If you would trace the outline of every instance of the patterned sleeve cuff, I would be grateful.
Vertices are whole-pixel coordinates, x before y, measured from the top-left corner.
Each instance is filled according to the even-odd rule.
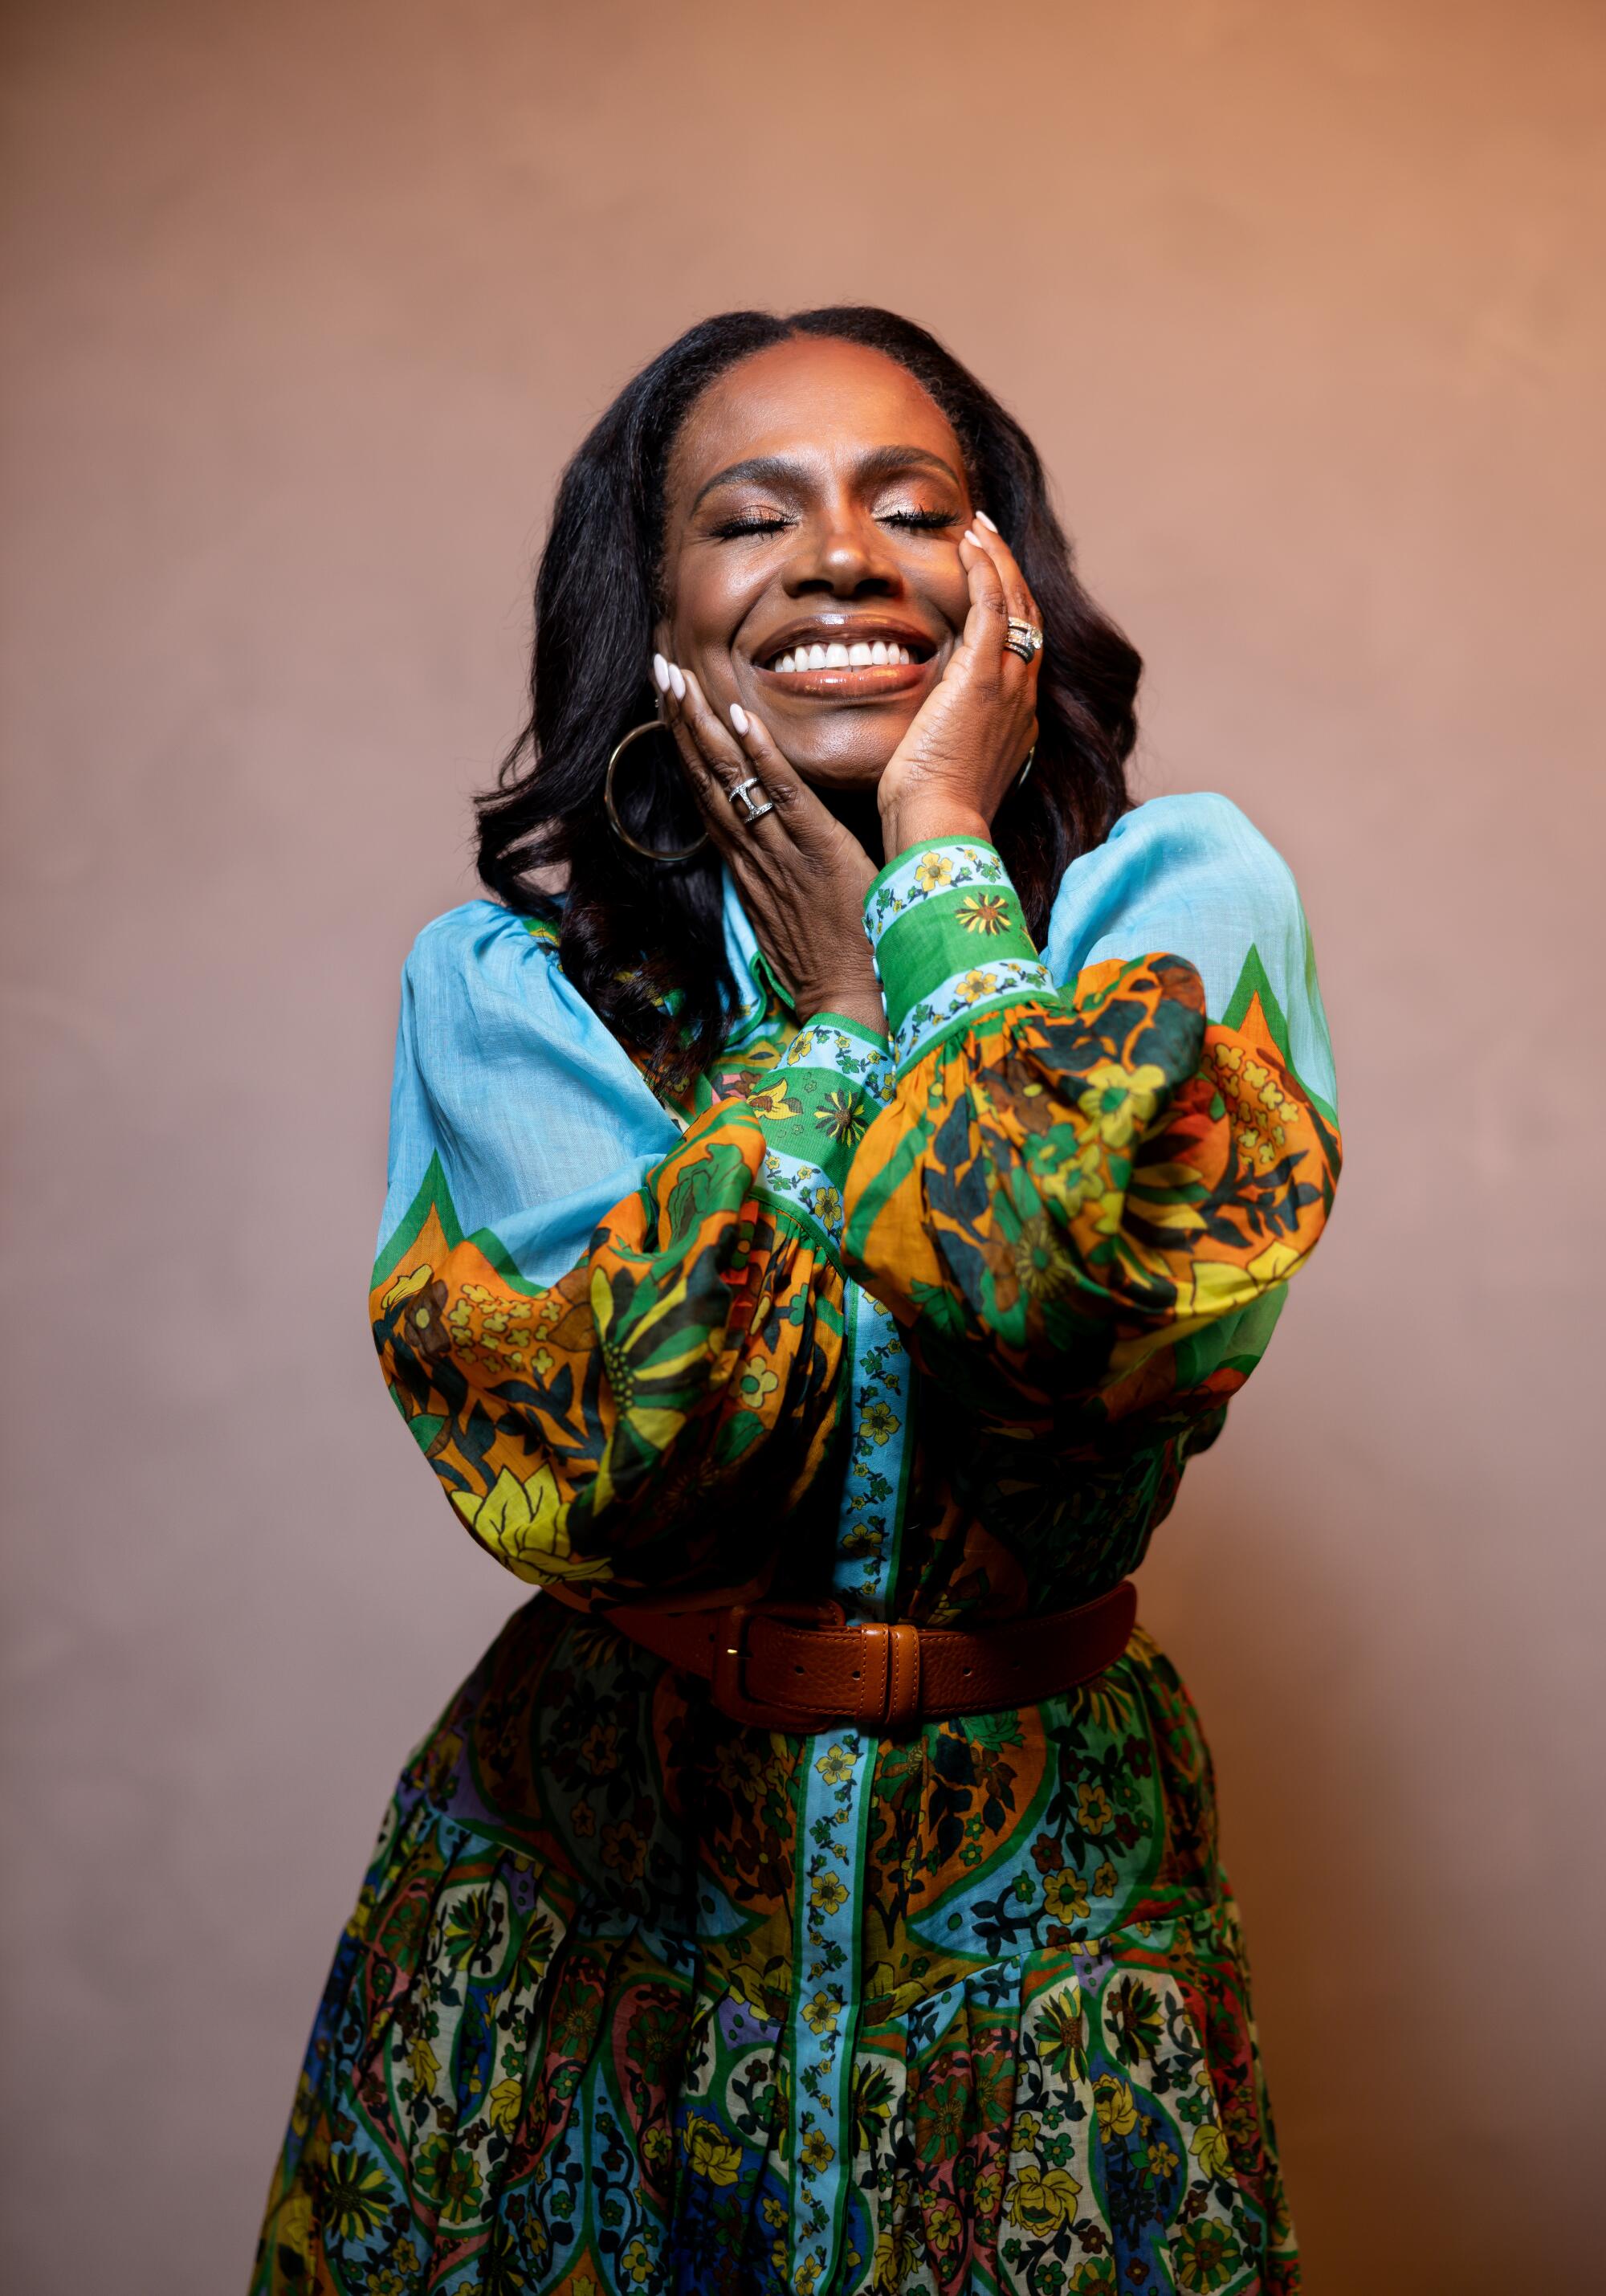
[[[794,1036],[763,1089],[750,1095],[749,1104],[766,1134],[767,1151],[759,1180],[760,1193],[828,1242],[833,1252],[840,1247],[843,1218],[842,1187],[858,1141],[889,1096],[893,1062],[887,1042],[844,1017],[819,1014]]]
[[[865,918],[885,1001],[896,1070],[900,1073],[946,1036],[970,1027],[981,1014],[1034,997],[1054,996],[1054,984],[1027,932],[1020,905],[996,849],[979,841],[932,840],[908,848],[880,873],[866,898]]]

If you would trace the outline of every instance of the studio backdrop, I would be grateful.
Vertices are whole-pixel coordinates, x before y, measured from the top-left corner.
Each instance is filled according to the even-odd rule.
[[[1602,679],[1604,16],[1584,0],[1068,0],[828,11],[638,0],[56,0],[8,10],[4,562],[5,1463],[4,2278],[29,2296],[219,2296],[242,2286],[313,2005],[396,1770],[521,1591],[455,1527],[381,1390],[365,1325],[400,960],[421,923],[471,892],[467,808],[519,723],[531,564],[561,461],[628,372],[697,316],[734,305],[876,300],[933,327],[1012,405],[1045,450],[1087,581],[1148,657],[1139,790],[1226,791],[1289,857],[1312,918],[1337,1049],[1348,1167],[1336,1217],[1268,1362],[1156,1542],[1142,1604],[1194,1689],[1213,1742],[1288,2176],[1315,2296],[1479,2296],[1587,2284],[1602,2248],[1599,1784],[1606,1598],[1599,1485]]]

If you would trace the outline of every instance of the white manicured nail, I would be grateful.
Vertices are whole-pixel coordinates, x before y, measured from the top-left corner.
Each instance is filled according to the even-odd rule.
[[[668,678],[670,688],[677,700],[684,700],[687,690],[685,678],[679,667],[672,663],[668,667]]]
[[[999,530],[995,522],[985,512],[978,511],[976,514],[977,523],[985,526],[991,533],[997,534]]]
[[[972,529],[967,529],[963,535],[963,539],[973,546],[979,547],[982,546],[978,537]]]
[[[746,713],[739,703],[733,702],[730,705],[729,713],[733,726],[739,735],[745,736],[749,729],[749,720]]]
[[[661,653],[655,651],[652,657],[652,672],[655,682],[660,693],[668,692],[670,683],[669,666]]]

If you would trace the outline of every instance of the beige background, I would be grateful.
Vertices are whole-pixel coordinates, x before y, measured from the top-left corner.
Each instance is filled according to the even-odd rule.
[[[398,964],[416,926],[468,892],[464,802],[517,722],[530,562],[560,460],[630,368],[697,315],[740,302],[882,299],[933,324],[1013,403],[1046,450],[1092,583],[1151,658],[1143,787],[1225,789],[1293,860],[1315,923],[1340,1057],[1350,1164],[1336,1223],[1224,1446],[1200,1467],[1145,1578],[1146,1610],[1192,1677],[1211,1732],[1314,2296],[1582,2288],[1601,2253],[1602,1562],[1598,1465],[1601,1136],[1602,161],[1606,14],[1586,0],[1175,0],[815,10],[667,0],[37,0],[10,10],[6,584],[5,1075],[16,1123],[4,1324],[8,1578],[4,2277],[21,2296],[222,2296],[241,2286],[306,2027],[396,1767],[518,1594],[454,1528],[381,1394],[364,1324]]]

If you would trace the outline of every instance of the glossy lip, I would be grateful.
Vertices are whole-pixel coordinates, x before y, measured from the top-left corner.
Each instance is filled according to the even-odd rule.
[[[789,672],[778,672],[752,658],[752,668],[772,694],[836,701],[890,699],[924,685],[945,666],[949,645],[915,620],[872,611],[822,611],[796,619],[763,641],[765,660],[774,659],[801,643],[873,643],[876,639],[922,650],[924,658],[906,664],[850,666]]]

